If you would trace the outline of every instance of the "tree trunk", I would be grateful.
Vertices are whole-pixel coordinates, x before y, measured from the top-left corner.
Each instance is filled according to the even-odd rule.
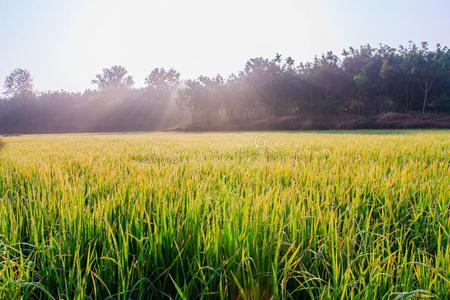
[[[424,90],[423,88],[424,94],[424,98],[422,110],[422,114],[426,113],[425,112],[426,104],[428,96],[428,92],[429,94],[431,83],[430,85],[427,79],[424,84]]]
[[[409,91],[407,88],[406,93],[406,102],[405,109],[405,113],[408,113],[408,109],[409,95]]]
[[[378,96],[380,97],[380,101],[379,114],[383,113],[382,112],[383,106],[383,96]]]
[[[272,114],[275,116],[277,116],[277,108],[276,97],[274,96],[272,96]]]
[[[425,112],[426,103],[427,101],[428,91],[425,91],[424,94],[424,101],[423,103],[422,114],[426,113]]]
[[[361,92],[359,92],[358,99],[358,115],[361,115]]]
[[[423,113],[424,115],[427,102],[428,95],[432,88],[435,78],[427,78],[424,83],[422,90],[424,93],[424,98],[422,110],[422,115]]]

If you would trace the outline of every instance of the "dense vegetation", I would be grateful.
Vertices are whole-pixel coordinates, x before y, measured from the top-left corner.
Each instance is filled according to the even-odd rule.
[[[426,42],[418,46],[410,42],[408,47],[399,46],[398,50],[385,45],[374,48],[369,45],[344,50],[340,58],[330,51],[309,63],[296,64],[291,57],[284,59],[278,54],[274,59],[254,58],[249,60],[242,71],[225,79],[219,75],[213,78],[202,76],[195,80],[181,81],[179,73],[174,70],[154,69],[145,80],[145,88],[133,88],[134,80],[122,66],[114,66],[105,70],[92,81],[99,89],[82,93],[52,92],[34,93],[31,75],[27,70],[16,69],[5,81],[7,97],[0,102],[0,133],[41,132],[126,131],[164,129],[192,121],[204,123],[248,121],[270,117],[322,115],[334,116],[343,114],[372,115],[388,112],[450,112],[450,52],[448,48],[437,45],[436,49],[430,50]]]
[[[57,135],[5,137],[6,145],[0,153],[0,298],[7,299],[47,297],[51,299],[88,299],[99,298],[128,299],[173,297],[180,299],[190,298],[233,299],[341,298],[390,299],[414,296],[446,298],[449,294],[450,246],[449,183],[450,135],[448,130],[438,131],[378,131],[301,133],[167,134]]]

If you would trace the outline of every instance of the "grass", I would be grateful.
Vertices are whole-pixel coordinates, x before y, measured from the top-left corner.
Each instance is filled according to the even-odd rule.
[[[411,297],[447,298],[449,294],[450,247],[449,242],[450,219],[449,162],[450,132],[446,130],[426,131],[409,131],[303,132],[217,133],[189,134],[177,133],[37,135],[4,138],[5,146],[0,152],[0,298],[99,299],[160,298],[191,299],[288,299],[292,298],[341,299],[401,299]]]

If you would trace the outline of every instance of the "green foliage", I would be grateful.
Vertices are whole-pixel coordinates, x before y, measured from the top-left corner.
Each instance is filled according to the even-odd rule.
[[[368,79],[366,75],[364,74],[359,73],[353,76],[353,80],[358,89],[363,89],[367,86],[368,82]]]
[[[5,137],[8,147],[0,151],[0,299],[34,298],[67,299],[158,299],[169,297],[176,299],[291,299],[303,298],[326,299],[391,299],[411,297],[431,297],[446,298],[450,292],[449,199],[449,130],[436,131],[382,131],[283,133],[183,134],[175,133],[135,134],[90,134]]]
[[[196,79],[180,81],[180,74],[173,69],[155,68],[145,79],[145,88],[133,88],[134,81],[123,66],[108,67],[91,82],[98,86],[97,92],[88,90],[83,93],[51,92],[33,95],[31,76],[26,70],[17,70],[9,76],[5,84],[11,98],[0,100],[0,133],[34,133],[116,131],[167,130],[191,122],[204,124],[235,123],[250,123],[255,120],[296,116],[357,114],[367,116],[391,112],[418,112],[449,113],[450,103],[445,95],[450,94],[450,49],[437,45],[436,50],[430,50],[425,42],[420,47],[411,42],[407,47],[400,46],[398,50],[385,45],[374,48],[369,45],[362,46],[358,49],[349,48],[339,57],[330,51],[316,58],[312,62],[296,64],[290,56],[284,59],[278,54],[272,59],[259,57],[249,59],[239,74],[232,74],[226,79],[219,75],[214,77],[200,76]]]

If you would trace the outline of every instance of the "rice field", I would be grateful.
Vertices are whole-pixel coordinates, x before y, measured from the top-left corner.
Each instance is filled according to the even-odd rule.
[[[56,135],[28,135],[2,138],[4,145],[0,152],[0,299],[6,299],[285,299],[400,299],[422,297],[448,299],[450,292],[450,214],[449,165],[450,130],[409,130],[405,131],[351,131],[297,132],[80,134]]]

